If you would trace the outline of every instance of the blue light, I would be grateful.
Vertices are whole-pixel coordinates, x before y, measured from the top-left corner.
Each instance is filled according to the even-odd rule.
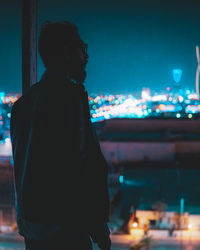
[[[119,178],[119,183],[123,183],[124,182],[124,178],[123,175],[120,175]]]
[[[1,104],[5,96],[5,92],[0,92],[0,102]]]
[[[185,112],[188,113],[190,113],[195,114],[199,112],[199,110],[197,106],[193,105],[189,105],[185,108]]]
[[[180,214],[182,215],[184,212],[184,198],[181,198],[180,201]]]
[[[181,79],[182,75],[182,70],[180,69],[173,69],[172,74],[173,72],[173,78],[176,83],[179,83]]]

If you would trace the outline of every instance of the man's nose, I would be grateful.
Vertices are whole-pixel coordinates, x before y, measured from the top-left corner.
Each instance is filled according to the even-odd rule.
[[[87,52],[85,52],[85,56],[84,54],[86,60],[88,60],[89,57]]]

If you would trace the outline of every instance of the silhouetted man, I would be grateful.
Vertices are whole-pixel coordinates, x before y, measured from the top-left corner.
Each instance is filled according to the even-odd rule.
[[[35,84],[20,98],[13,105],[11,117],[11,135],[14,164],[17,221],[19,232],[25,239],[26,249],[35,250],[92,250],[92,244],[90,237],[102,250],[109,250],[111,243],[107,223],[109,219],[109,199],[107,183],[107,164],[103,156],[90,120],[88,101],[88,96],[83,85],[86,75],[85,69],[88,58],[87,47],[80,37],[77,27],[69,22],[61,22],[53,23],[47,22],[42,26],[38,43],[40,55],[46,68],[46,71],[39,82]]]

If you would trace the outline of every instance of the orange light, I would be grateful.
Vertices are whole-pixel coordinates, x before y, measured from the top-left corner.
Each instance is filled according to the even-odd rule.
[[[162,110],[163,111],[164,111],[165,105],[164,104],[160,104],[158,107],[158,109]]]
[[[133,222],[132,226],[134,227],[132,228],[137,228],[138,224],[137,222]]]

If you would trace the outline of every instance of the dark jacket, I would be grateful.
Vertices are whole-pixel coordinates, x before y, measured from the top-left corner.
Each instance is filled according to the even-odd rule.
[[[33,85],[28,92],[18,99],[14,104],[12,108],[11,119],[11,138],[13,154],[16,198],[16,207],[18,222],[22,219],[38,223],[47,223],[66,224],[82,223],[90,228],[94,224],[100,224],[109,220],[109,199],[107,183],[108,168],[91,123],[88,102],[88,96],[83,86],[75,84],[66,78],[46,73],[39,82]]]

